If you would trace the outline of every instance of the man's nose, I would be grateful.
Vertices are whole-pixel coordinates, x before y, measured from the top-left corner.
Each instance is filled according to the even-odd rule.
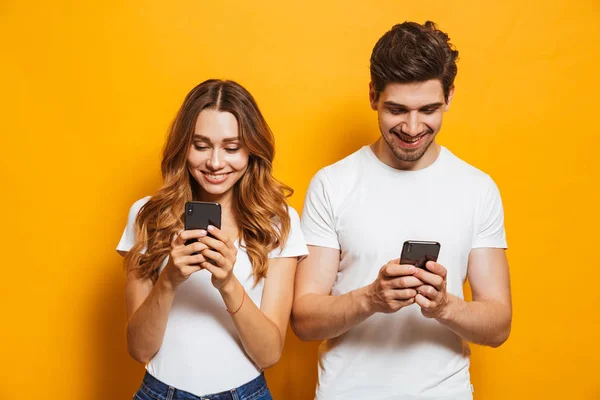
[[[406,134],[411,136],[418,135],[421,131],[421,126],[419,119],[418,112],[410,112],[407,118],[401,126],[401,131]]]

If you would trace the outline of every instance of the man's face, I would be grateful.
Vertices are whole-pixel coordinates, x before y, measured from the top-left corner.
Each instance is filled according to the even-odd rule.
[[[377,111],[381,134],[395,157],[402,162],[416,162],[425,154],[441,128],[443,115],[448,109],[453,92],[453,87],[449,94],[447,103],[445,99],[442,85],[439,80],[429,80],[424,82],[406,83],[388,83],[377,99],[371,84],[370,91],[371,108]]]

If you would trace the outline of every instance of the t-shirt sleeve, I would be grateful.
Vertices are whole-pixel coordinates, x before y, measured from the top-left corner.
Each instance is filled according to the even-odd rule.
[[[135,221],[138,213],[141,208],[150,198],[150,196],[148,196],[135,202],[131,207],[129,211],[127,223],[123,233],[119,242],[116,248],[117,252],[122,256],[125,256],[128,251],[134,246],[135,242]]]
[[[476,234],[473,243],[472,248],[507,248],[507,244],[504,223],[504,213],[503,206],[499,190],[496,184],[490,178],[489,183],[489,187],[486,192],[480,205],[476,223]]]
[[[269,254],[269,258],[298,257],[303,257],[307,255],[308,251],[301,228],[299,215],[295,209],[291,207],[288,207],[288,211],[290,219],[290,231],[284,248],[274,250]]]
[[[316,246],[340,249],[337,233],[335,227],[335,222],[332,203],[330,197],[330,187],[329,182],[322,169],[313,178],[310,184],[306,195],[302,217],[302,228],[307,244]]]

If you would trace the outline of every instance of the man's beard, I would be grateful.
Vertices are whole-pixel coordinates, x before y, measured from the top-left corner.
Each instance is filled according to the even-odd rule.
[[[409,138],[413,139],[415,138],[395,129],[395,128],[390,129],[388,135],[382,135],[388,146],[392,151],[394,155],[399,161],[406,162],[415,162],[422,158],[432,143],[435,136],[433,130],[428,127],[426,131],[420,134],[415,136],[416,137],[426,136],[425,140],[418,148],[412,149],[404,149],[397,144],[395,136],[398,136],[402,138]]]

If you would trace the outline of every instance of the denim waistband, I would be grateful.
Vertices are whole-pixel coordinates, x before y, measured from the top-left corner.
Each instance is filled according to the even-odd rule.
[[[182,390],[177,389],[166,384],[156,378],[146,371],[140,390],[144,391],[147,395],[158,400],[241,400],[258,397],[258,395],[268,389],[263,373],[251,381],[237,388],[217,393],[198,396]]]

